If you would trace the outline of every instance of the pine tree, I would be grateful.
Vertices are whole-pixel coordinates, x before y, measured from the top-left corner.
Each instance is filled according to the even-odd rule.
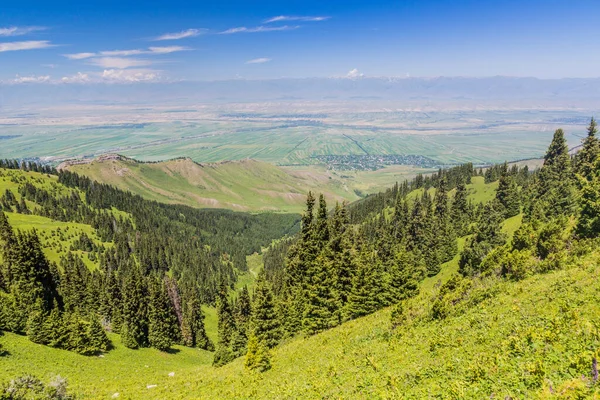
[[[251,333],[248,342],[248,349],[246,355],[245,363],[245,367],[250,370],[257,370],[261,372],[265,372],[271,368],[270,355],[268,347],[263,343],[259,342],[259,341],[255,334]]]
[[[30,313],[27,321],[26,334],[29,340],[35,343],[42,344],[48,344],[50,341],[48,337],[48,334],[44,328],[45,316],[45,312],[42,305],[39,299]]]
[[[184,345],[191,347],[196,347],[205,350],[214,351],[214,345],[207,335],[205,330],[204,317],[196,290],[193,290],[184,297],[183,306],[182,336]]]
[[[146,347],[148,344],[148,334],[147,285],[139,270],[136,266],[131,266],[131,270],[125,280],[123,292],[123,310],[122,314],[123,322],[121,328],[121,340],[126,347],[131,348]]]
[[[596,161],[597,167],[592,171],[588,177],[579,176],[579,180],[581,187],[581,194],[579,200],[580,208],[579,217],[576,228],[576,234],[582,238],[597,238],[600,234],[600,157]]]
[[[159,280],[155,278],[150,280],[150,300],[148,317],[148,341],[150,346],[162,351],[167,351],[173,345],[173,341],[171,333],[173,327],[177,322],[170,300],[168,296],[166,286],[163,280]]]
[[[109,350],[111,345],[110,341],[107,336],[106,332],[98,320],[97,316],[90,314],[88,318],[89,319],[89,323],[86,334],[89,342],[90,351],[93,353],[104,352]]]
[[[246,350],[246,344],[248,340],[248,332],[251,314],[252,313],[251,302],[247,286],[244,286],[240,292],[240,293],[235,304],[234,312],[235,326],[236,327],[232,339],[232,350],[235,355],[238,356],[245,354]]]
[[[390,288],[392,300],[396,302],[412,297],[418,293],[419,282],[426,276],[426,267],[423,262],[400,245],[395,250],[395,255],[390,274]]]
[[[348,297],[348,302],[344,310],[344,319],[348,320],[370,314],[385,305],[385,301],[381,296],[387,293],[387,289],[381,273],[381,266],[379,261],[375,256],[373,251],[367,248],[363,248],[357,260],[357,269],[353,278],[351,291]]]
[[[251,320],[252,331],[259,341],[269,348],[275,347],[281,338],[281,326],[280,317],[277,312],[277,306],[270,285],[266,280],[262,271],[261,271],[258,278],[253,301],[253,312]]]
[[[597,169],[596,163],[600,155],[600,143],[596,135],[597,133],[597,123],[593,117],[587,130],[588,134],[584,140],[581,150],[576,155],[574,162],[574,172],[580,175],[587,180],[591,180],[593,172]]]
[[[230,304],[227,295],[227,288],[223,280],[219,289],[217,300],[218,333],[218,341],[213,361],[213,366],[221,366],[231,362],[234,358],[234,354],[231,347],[233,335],[235,331],[235,324]]]
[[[320,194],[319,199],[319,206],[316,220],[314,233],[315,237],[315,245],[321,248],[329,241],[330,234],[329,230],[328,217],[327,205],[323,194]]]
[[[465,276],[473,276],[484,271],[480,271],[481,263],[485,257],[493,248],[505,244],[506,236],[501,230],[501,223],[503,219],[502,213],[498,210],[500,207],[497,202],[490,202],[485,205],[475,228],[475,232],[472,238],[467,242],[459,260],[459,272]]]
[[[65,327],[65,322],[62,314],[56,306],[52,308],[52,309],[48,316],[44,322],[44,330],[46,335],[48,339],[48,345],[52,347],[61,348],[65,348],[68,337],[68,333]]]
[[[506,162],[503,165],[498,187],[496,193],[496,198],[504,210],[504,217],[509,218],[518,215],[520,212],[520,202],[518,190],[514,177],[510,174]]]
[[[306,301],[303,317],[303,327],[304,331],[311,335],[330,328],[336,325],[340,319],[338,315],[339,306],[338,299],[338,295],[335,290],[335,277],[333,267],[331,261],[332,256],[325,254],[321,254],[314,262],[307,278],[307,286],[305,291]]]
[[[561,215],[568,214],[572,211],[575,204],[575,190],[574,179],[571,168],[571,163],[567,145],[562,129],[558,129],[555,133],[544,159],[544,164],[539,173],[534,191],[534,195],[531,203],[532,209],[528,211],[528,216],[533,219],[544,220]]]
[[[428,236],[432,239],[427,246],[431,249],[435,249],[435,257],[430,263],[428,267],[428,274],[431,276],[438,273],[442,264],[452,259],[457,251],[456,235],[452,224],[451,224],[448,200],[447,181],[445,177],[442,177],[439,182],[435,197],[434,208],[434,215],[433,226],[428,228],[433,230]]]
[[[454,224],[454,228],[457,236],[461,237],[467,234],[469,223],[469,217],[471,213],[471,208],[468,199],[467,187],[461,183],[456,187],[456,191],[451,206],[451,211],[450,209],[451,218]]]

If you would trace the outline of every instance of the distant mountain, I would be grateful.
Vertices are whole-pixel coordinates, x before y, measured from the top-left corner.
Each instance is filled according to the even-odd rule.
[[[577,78],[554,79],[520,78],[499,76],[483,78],[453,77],[419,78],[363,78],[357,79],[335,78],[280,79],[266,80],[237,80],[194,82],[152,83],[119,85],[113,84],[34,84],[0,85],[0,109],[10,106],[73,103],[112,104],[180,104],[194,102],[213,102],[315,100],[354,100],[407,100],[416,101],[439,100],[464,101],[471,100],[519,100],[580,101],[588,99],[600,100],[600,78],[581,79]]]

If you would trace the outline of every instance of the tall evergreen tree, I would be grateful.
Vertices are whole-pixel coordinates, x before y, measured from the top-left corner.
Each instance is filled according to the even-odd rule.
[[[565,137],[562,129],[558,129],[555,133],[552,141],[544,158],[544,164],[539,173],[538,177],[534,190],[534,195],[531,204],[531,208],[528,212],[528,216],[533,219],[543,220],[572,212],[575,202],[575,191],[574,178],[571,167],[571,162]]]
[[[204,317],[199,299],[199,294],[195,288],[184,292],[182,304],[183,304],[183,315],[181,328],[183,344],[189,347],[197,347],[204,350],[213,351],[214,349],[214,345],[207,335],[205,330]]]
[[[234,354],[231,347],[233,335],[235,331],[235,323],[230,303],[229,304],[227,287],[222,280],[219,290],[217,300],[218,333],[218,341],[213,361],[213,366],[221,366],[228,363],[234,359]]]
[[[460,237],[466,235],[469,227],[469,217],[471,213],[471,208],[468,199],[467,187],[462,183],[456,187],[456,191],[452,203],[450,212],[456,234]]]
[[[173,344],[172,332],[173,327],[177,325],[177,320],[169,297],[167,293],[167,289],[164,280],[151,277],[149,280],[149,293],[150,301],[148,313],[148,341],[150,346],[162,351],[167,351]]]
[[[123,291],[123,308],[122,317],[123,321],[121,329],[121,340],[126,347],[131,348],[146,347],[148,344],[148,309],[147,304],[148,292],[145,280],[137,266],[132,266],[125,280]]]
[[[514,176],[510,174],[506,163],[504,163],[502,169],[497,190],[496,191],[496,198],[503,208],[505,218],[509,218],[518,215],[520,212],[520,202],[518,190]]]
[[[381,264],[375,255],[373,250],[363,247],[357,260],[357,269],[353,278],[351,291],[348,297],[348,301],[344,309],[344,319],[348,320],[367,315],[386,305],[386,300],[384,296],[388,289],[381,270]]]
[[[600,142],[597,137],[597,123],[593,117],[587,130],[587,135],[583,142],[582,148],[580,150],[576,155],[574,162],[574,172],[588,180],[592,179],[593,172],[596,171],[597,167],[596,163],[600,155]]]
[[[275,347],[281,338],[281,334],[280,317],[277,312],[278,310],[270,285],[266,280],[262,271],[261,271],[258,278],[253,301],[253,312],[251,320],[252,332],[256,336],[259,343],[262,343],[269,348]]]

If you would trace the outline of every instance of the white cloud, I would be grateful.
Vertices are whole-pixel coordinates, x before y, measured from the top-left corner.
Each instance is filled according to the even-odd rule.
[[[150,82],[160,81],[160,71],[148,69],[131,69],[127,70],[119,69],[109,69],[102,72],[101,79],[106,82],[121,83]]]
[[[179,32],[173,33],[167,33],[160,36],[152,40],[158,41],[171,40],[178,40],[191,37],[195,37],[206,32],[206,29],[190,29]]]
[[[296,21],[311,22],[315,22],[324,21],[332,18],[328,16],[284,16],[282,15],[280,16],[273,17],[264,21],[264,23],[268,23],[288,21]]]
[[[99,54],[103,56],[111,56],[109,57],[115,56],[119,57],[121,56],[125,57],[128,56],[144,54],[146,52],[145,51],[137,49],[133,49],[135,50],[123,50],[105,51],[101,51]]]
[[[348,72],[349,73],[345,76],[348,78],[353,79],[364,77],[364,74],[359,72],[358,69],[355,68]]]
[[[86,83],[90,82],[90,78],[88,74],[79,72],[75,75],[71,76],[66,76],[61,78],[60,82],[65,83]]]
[[[50,76],[21,76],[17,75],[15,79],[9,82],[12,83],[16,84],[29,83],[46,83],[50,82]]]
[[[90,58],[96,56],[96,54],[95,53],[85,52],[84,53],[66,54],[64,54],[64,58],[65,57],[72,60],[78,60]]]
[[[90,59],[89,63],[96,66],[104,68],[127,69],[127,68],[147,66],[151,65],[153,63],[151,61],[143,59],[132,58],[118,57],[99,57]]]
[[[179,46],[166,46],[162,47],[150,47],[146,50],[139,49],[123,50],[102,51],[98,53],[87,52],[83,53],[65,54],[64,56],[72,60],[80,60],[99,57],[105,58],[106,57],[127,57],[139,55],[155,55],[168,54],[176,52],[191,50],[190,48]]]
[[[260,64],[265,63],[271,61],[271,59],[269,58],[255,58],[257,59],[253,59],[246,62],[246,64]]]
[[[16,27],[0,28],[0,36],[19,36],[26,35],[33,32],[38,31],[39,31],[47,29],[44,27],[30,26],[28,27]]]
[[[231,28],[225,31],[220,32],[220,34],[224,34],[247,33],[268,32],[275,31],[279,31],[294,30],[300,28],[300,26],[291,26],[285,25],[283,26],[276,27],[260,26],[251,28],[245,27],[241,27]]]
[[[165,47],[149,47],[149,51],[144,54],[166,54],[183,51],[187,51],[191,49],[186,47],[180,46],[169,46]]]
[[[51,47],[55,46],[48,41],[24,41],[20,42],[8,42],[0,43],[0,52],[13,51],[25,50],[42,49]]]

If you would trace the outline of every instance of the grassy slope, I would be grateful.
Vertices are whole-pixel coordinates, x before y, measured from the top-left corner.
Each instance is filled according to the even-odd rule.
[[[549,384],[559,393],[565,380],[578,383],[577,364],[591,365],[591,354],[583,346],[587,343],[597,350],[599,343],[591,322],[600,319],[600,271],[596,254],[580,266],[531,277],[521,282],[490,281],[481,285],[489,297],[478,305],[439,321],[429,321],[426,316],[437,285],[424,284],[421,293],[412,303],[412,312],[417,316],[393,332],[390,326],[390,310],[386,309],[310,338],[296,338],[274,350],[271,370],[261,375],[244,371],[242,358],[218,370],[210,367],[210,355],[201,351],[177,347],[178,354],[164,354],[152,349],[128,350],[121,347],[115,334],[110,336],[118,346],[103,358],[88,358],[30,343],[26,338],[7,333],[1,340],[11,354],[4,360],[7,367],[0,371],[0,378],[4,379],[26,372],[33,372],[31,366],[36,365],[35,373],[46,380],[57,374],[68,378],[74,391],[91,398],[107,398],[118,391],[121,398],[179,398],[184,399],[234,398],[238,399],[293,398],[457,398],[503,398],[535,398],[549,392]],[[505,224],[505,230],[512,230],[519,218]],[[147,390],[147,384],[157,386]],[[452,270],[452,264],[443,268]]]
[[[149,199],[169,203],[179,203],[197,207],[212,207],[251,211],[266,211],[301,212],[304,207],[306,193],[310,190],[324,194],[330,204],[336,201],[353,201],[360,198],[354,190],[364,194],[383,190],[397,182],[412,178],[418,173],[432,171],[406,166],[392,166],[376,171],[331,171],[319,166],[291,167],[280,167],[254,160],[246,160],[199,165],[188,159],[180,159],[154,163],[139,163],[123,158],[118,159],[106,159],[85,164],[72,165],[65,168],[96,180],[114,185],[122,189],[131,191]]]
[[[320,172],[313,176],[307,176],[297,173],[291,174],[279,167],[263,162],[247,160],[200,165],[188,159],[181,159],[149,164],[136,162],[125,159],[111,159],[84,164],[70,166],[66,169],[88,176],[98,181],[111,184],[125,190],[129,190],[149,199],[169,203],[179,203],[199,207],[229,208],[235,210],[300,212],[304,205],[306,193],[317,188],[324,193],[329,201],[355,200],[359,197],[338,179],[333,179],[325,172]]]
[[[73,390],[88,398],[107,398],[118,392],[121,398],[324,398],[389,398],[394,397],[421,398],[427,396],[482,398],[496,392],[498,399],[508,395],[531,398],[542,389],[519,383],[539,358],[540,349],[544,348],[544,373],[556,386],[568,378],[565,364],[578,355],[570,322],[556,332],[558,339],[551,344],[524,346],[519,357],[507,357],[509,341],[530,335],[534,341],[545,335],[545,324],[560,317],[558,305],[575,304],[572,313],[578,314],[577,325],[584,331],[589,321],[600,318],[598,279],[600,270],[593,262],[579,268],[535,276],[519,283],[495,282],[489,285],[493,296],[476,307],[442,321],[424,321],[417,319],[393,333],[389,324],[390,310],[385,310],[310,338],[296,338],[276,349],[273,355],[273,370],[261,375],[244,371],[242,359],[220,369],[211,368],[211,353],[177,346],[175,354],[166,354],[152,349],[130,350],[121,347],[118,335],[110,334],[116,348],[103,357],[84,357],[72,353],[33,344],[24,337],[6,333],[0,340],[11,354],[3,362],[7,367],[0,370],[0,380],[29,372],[47,380],[58,374],[68,379]],[[425,315],[438,286],[457,271],[457,257],[443,266],[441,273],[422,282],[421,294],[413,301],[415,313]],[[259,255],[249,256],[250,272],[240,279],[250,286],[262,263]],[[213,308],[206,308],[207,332],[216,340],[216,316]],[[519,227],[522,216],[516,216],[504,222],[503,230],[510,235]],[[480,199],[479,191],[490,185],[475,181],[473,195]],[[460,248],[464,245],[464,238],[459,241]]]
[[[102,244],[106,247],[111,247],[112,243],[104,243],[100,240],[91,226],[77,223],[56,221],[42,216],[20,214],[7,212],[6,214],[12,227],[21,230],[30,230],[35,229],[38,233],[46,255],[49,260],[58,263],[61,257],[66,254],[73,242],[83,233],[87,234],[96,244]],[[57,183],[57,177],[31,172],[0,170],[0,194],[8,190],[12,191],[16,198],[20,200],[18,189],[19,184],[14,180],[27,181],[38,187],[66,196],[70,190]],[[92,270],[97,264],[89,260],[86,253],[81,251],[74,251],[73,253],[81,255],[84,262]],[[115,215],[127,217],[126,213],[114,210]],[[39,207],[35,204],[27,201],[27,205],[31,209]],[[80,192],[81,197],[85,195]]]
[[[201,350],[177,347],[171,355],[151,349],[130,350],[122,347],[118,335],[110,334],[116,348],[102,357],[85,357],[69,352],[33,344],[25,337],[7,333],[0,337],[0,341],[9,354],[1,359],[0,381],[26,373],[33,373],[47,381],[57,374],[67,378],[73,391],[85,398],[110,398],[115,392],[123,399],[204,398],[376,398],[483,398],[511,396],[517,398],[550,397],[550,384],[559,395],[565,381],[572,386],[578,385],[581,365],[586,368],[599,344],[591,322],[600,320],[600,269],[596,254],[581,266],[531,277],[521,282],[490,281],[481,285],[490,297],[478,305],[440,321],[429,321],[426,316],[439,282],[447,280],[457,269],[458,257],[444,265],[440,274],[423,282],[420,296],[413,300],[409,322],[393,332],[390,326],[390,310],[386,309],[311,338],[296,338],[274,350],[272,370],[260,375],[244,371],[242,358],[218,370],[210,366],[212,355]],[[9,214],[12,223],[17,226],[51,232],[63,224],[39,217]],[[476,178],[471,195],[475,201],[489,197],[489,188]],[[209,334],[215,338],[216,318],[212,309],[207,309],[206,321]],[[503,230],[511,235],[520,225],[521,215],[505,221]],[[249,268],[256,273],[261,267],[260,255],[249,257]],[[254,273],[250,272],[240,280],[251,286]],[[70,230],[77,229],[73,224],[67,224]]]

